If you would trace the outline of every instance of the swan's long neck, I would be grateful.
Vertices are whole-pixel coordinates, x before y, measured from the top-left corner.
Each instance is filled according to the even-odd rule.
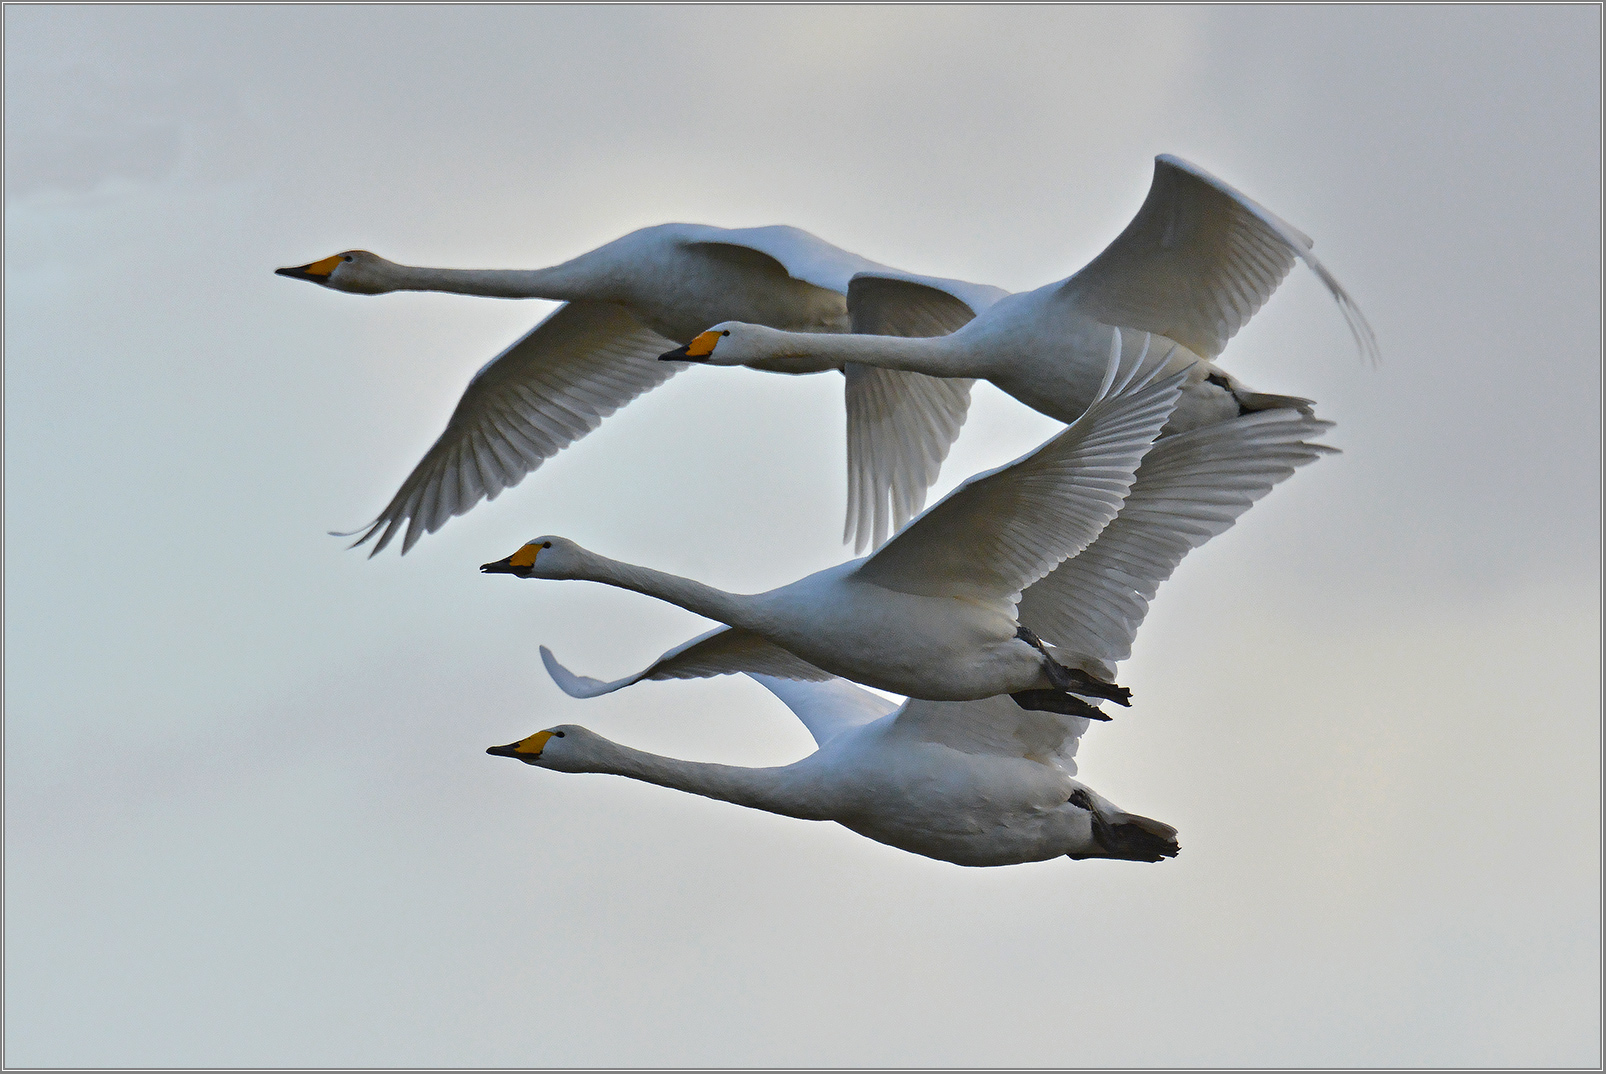
[[[468,295],[508,298],[536,298],[563,301],[594,296],[568,264],[541,269],[521,270],[474,269],[445,269],[394,264],[387,267],[387,274],[394,290],[437,291]]]
[[[962,376],[972,374],[963,349],[952,345],[951,336],[927,337],[908,337],[835,333],[807,333],[773,330],[762,333],[763,354],[744,363],[751,367],[776,372],[806,372],[821,368],[841,368],[847,363],[924,373],[936,376]]]
[[[675,759],[630,748],[594,735],[592,748],[582,766],[568,770],[614,774],[755,809],[805,819],[828,819],[812,789],[812,781],[803,776],[798,765],[770,768],[750,768]]]
[[[672,603],[700,615],[732,626],[755,627],[753,597],[729,593],[687,578],[610,559],[587,551],[584,571],[574,576],[634,591]]]

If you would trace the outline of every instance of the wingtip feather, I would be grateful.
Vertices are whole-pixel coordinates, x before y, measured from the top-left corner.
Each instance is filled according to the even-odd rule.
[[[577,675],[559,663],[548,647],[541,645],[539,651],[544,665],[549,675],[560,689],[569,696],[582,699],[596,697],[619,688],[623,683],[605,683],[593,678]]]

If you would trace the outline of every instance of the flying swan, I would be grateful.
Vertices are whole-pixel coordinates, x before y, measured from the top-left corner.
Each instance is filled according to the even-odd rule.
[[[424,535],[513,485],[626,403],[686,367],[655,359],[718,321],[742,321],[795,331],[933,335],[952,331],[1006,292],[995,287],[905,273],[847,252],[793,226],[738,229],[675,223],[640,229],[555,267],[531,270],[466,270],[404,266],[363,250],[351,250],[304,265],[277,269],[277,274],[360,295],[413,290],[508,298],[543,298],[566,303],[475,373],[443,431],[377,518],[357,531],[354,547],[377,537],[371,556],[401,533],[403,554]],[[922,502],[967,413],[970,382],[879,369],[835,366],[846,374],[850,502]],[[879,288],[862,282],[851,315],[844,297],[854,276],[880,280]]]
[[[684,761],[625,747],[578,725],[561,725],[486,752],[557,771],[614,774],[799,819],[834,821],[873,840],[916,854],[965,866],[1001,866],[1066,856],[1155,862],[1177,855],[1176,829],[1157,821],[1126,813],[1077,780],[1074,756],[1087,719],[1023,710],[1001,696],[964,702],[907,701],[900,706],[839,678],[809,683],[753,674],[797,715],[817,742],[818,751],[792,764],[773,768],[750,768]]]
[[[1072,694],[1125,700],[1120,688],[1102,691],[1124,659],[1158,589],[1189,551],[1223,532],[1278,482],[1333,448],[1311,442],[1332,424],[1288,408],[1253,413],[1159,441],[1144,457],[1118,513],[1085,549],[1032,580],[1008,575],[999,534],[1024,532],[1035,521],[1053,530],[1072,512],[1046,510],[1037,499],[1043,457],[1075,434],[1077,424],[1016,466],[974,479],[914,522],[873,556],[803,580],[804,596],[785,601],[784,612],[807,619],[809,603],[847,589],[876,595],[855,599],[878,610],[880,602],[924,601],[908,611],[914,624],[885,615],[844,645],[891,645],[882,635],[893,633],[903,645],[896,658],[919,665],[927,630],[946,632],[983,617],[975,600],[994,601],[998,618],[986,621],[995,639],[1015,628],[1014,656],[1036,648],[1057,694],[1033,684],[1015,697],[1022,706],[1104,719],[1105,714]],[[648,679],[694,678],[746,671],[799,679],[824,679],[830,670],[898,693],[920,694],[890,686],[879,668],[852,668],[837,652],[819,653],[824,631],[841,629],[834,620],[798,640],[775,633],[773,607],[793,586],[756,597],[733,597],[667,576],[588,557],[583,568],[548,566],[543,540],[489,569],[509,571],[512,561],[539,556],[551,577],[593,577],[664,597],[738,627],[721,627],[672,650],[641,672],[610,683],[569,673],[543,645],[540,653],[555,681],[573,697],[597,696]],[[659,590],[657,580],[668,578],[710,602],[689,603],[677,589]],[[1046,669],[1058,666],[1081,679],[1067,683]],[[735,616],[749,608],[758,622],[756,630]],[[975,660],[979,657],[953,654],[941,660]],[[996,532],[976,525],[991,518]],[[1014,584],[1023,591],[999,599]]]
[[[1095,397],[1113,332],[1125,330],[1133,347],[1144,331],[1176,344],[1170,370],[1188,370],[1184,392],[1164,436],[1253,412],[1291,406],[1310,411],[1310,400],[1254,392],[1211,361],[1272,294],[1298,259],[1305,261],[1335,298],[1364,357],[1375,363],[1379,357],[1375,334],[1347,292],[1313,254],[1310,238],[1209,173],[1175,156],[1158,156],[1148,197],[1126,229],[1089,264],[1068,279],[994,301],[950,334],[898,339],[862,334],[805,334],[734,322],[720,323],[662,358],[794,373],[849,366],[957,379],[968,388],[973,379],[985,379],[1032,408],[1059,421],[1072,422]],[[857,532],[857,550],[880,544],[888,532],[888,519],[858,485],[860,500],[849,500],[849,530]],[[898,459],[882,460],[879,444],[860,449],[859,458],[875,470],[896,469],[919,450],[910,444]],[[856,276],[848,286],[848,304],[882,294],[892,284]],[[917,497],[894,502],[893,528],[919,510]],[[935,479],[941,459],[922,470]],[[912,488],[913,476],[893,487]]]
[[[1006,692],[1024,707],[1107,719],[1078,695],[1126,701],[1126,691],[1112,684],[1113,662],[1126,657],[1115,639],[1187,550],[1225,529],[1276,482],[1327,449],[1300,441],[1330,426],[1293,410],[1265,411],[1180,437],[1147,473],[1147,493],[1099,553],[1079,555],[1122,510],[1138,464],[1174,404],[1181,377],[1157,374],[1165,356],[1112,363],[1104,388],[1085,414],[1056,437],[1008,467],[973,478],[907,526],[873,556],[833,567],[767,593],[738,596],[669,574],[608,559],[558,537],[539,537],[481,571],[528,577],[594,580],[654,596],[727,624],[677,648],[638,674],[609,684],[567,673],[543,652],[560,684],[576,697],[610,692],[645,678],[699,677],[745,670],[796,679],[849,678],[873,687],[927,700],[974,700]]]

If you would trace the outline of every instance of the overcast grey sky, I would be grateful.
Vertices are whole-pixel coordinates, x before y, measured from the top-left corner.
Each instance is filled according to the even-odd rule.
[[[1597,7],[1009,8],[13,7],[5,8],[6,1063],[10,1065],[1194,1065],[1599,1065],[1600,12]],[[541,532],[738,591],[762,590],[839,561],[844,480],[841,379],[694,369],[628,407],[515,489],[397,557],[366,560],[323,533],[371,518],[436,434],[472,371],[551,307],[440,295],[345,296],[271,273],[355,245],[416,265],[509,267],[549,265],[652,222],[791,223],[880,262],[1023,290],[1069,274],[1112,238],[1142,201],[1156,152],[1174,152],[1220,175],[1304,230],[1377,327],[1385,364],[1365,369],[1325,291],[1301,268],[1228,348],[1222,363],[1258,389],[1314,397],[1344,453],[1299,472],[1165,585],[1122,676],[1138,703],[1083,741],[1082,777],[1113,801],[1179,827],[1183,854],[1164,865],[1067,861],[973,871],[907,855],[851,834],[616,779],[536,771],[481,751],[561,721],[677,757],[781,764],[809,751],[807,733],[749,681],[650,684],[586,703],[561,696],[534,657],[543,642],[579,671],[613,677],[706,627],[692,614],[602,586],[479,577],[475,567]],[[937,492],[1031,448],[1056,426],[981,386]]]

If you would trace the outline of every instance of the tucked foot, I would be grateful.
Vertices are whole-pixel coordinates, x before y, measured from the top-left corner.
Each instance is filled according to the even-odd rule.
[[[1056,679],[1053,671],[1049,672],[1051,680],[1062,689],[1067,689],[1083,695],[1103,698],[1114,701],[1122,706],[1130,707],[1131,690],[1112,683],[1107,683],[1078,668],[1067,668],[1051,660],[1051,666],[1063,673],[1065,681],[1064,686]]]
[[[1288,408],[1297,410],[1306,416],[1314,416],[1314,401],[1307,398],[1255,392],[1234,384],[1222,374],[1213,373],[1206,377],[1208,382],[1229,392],[1237,403],[1240,415],[1272,409]]]
[[[1131,691],[1114,683],[1107,683],[1078,668],[1069,668],[1056,661],[1043,642],[1027,627],[1019,625],[1016,637],[1037,649],[1045,657],[1044,672],[1055,690],[1071,692],[1111,700],[1123,706],[1130,707]]]
[[[1065,715],[1081,716],[1093,720],[1108,721],[1112,718],[1097,708],[1075,696],[1055,690],[1038,689],[1015,692],[1009,696],[1022,708],[1033,711],[1047,711]]]
[[[1147,817],[1121,812],[1103,813],[1084,790],[1078,789],[1067,799],[1070,803],[1088,811],[1091,815],[1094,840],[1109,857],[1125,860],[1156,862],[1176,856],[1180,849],[1175,828]]]

